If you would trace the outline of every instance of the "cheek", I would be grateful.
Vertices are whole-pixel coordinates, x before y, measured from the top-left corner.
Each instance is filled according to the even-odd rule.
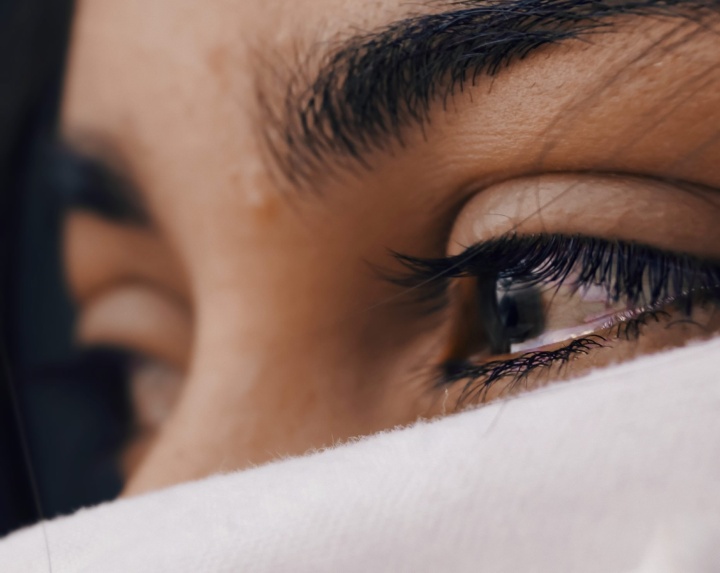
[[[221,471],[243,468],[279,457],[304,454],[310,450],[414,421],[418,416],[442,413],[442,406],[429,391],[419,363],[427,361],[426,349],[435,349],[429,339],[420,352],[418,344],[380,349],[377,341],[363,340],[358,322],[345,321],[331,329],[317,318],[328,312],[337,315],[322,299],[305,300],[304,304],[315,304],[316,317],[303,322],[285,321],[284,308],[280,301],[266,322],[252,315],[233,312],[238,306],[223,305],[224,299],[216,294],[199,307],[194,355],[186,386],[175,409],[146,458],[128,484],[126,494],[131,495]],[[232,300],[242,299],[243,292],[235,291]]]

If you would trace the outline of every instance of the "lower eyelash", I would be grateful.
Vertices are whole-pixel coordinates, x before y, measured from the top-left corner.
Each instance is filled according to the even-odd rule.
[[[641,328],[652,321],[658,323],[663,319],[668,320],[671,318],[671,314],[665,310],[646,310],[635,316],[630,319],[624,320],[619,320],[608,328],[614,329],[614,338],[618,339],[623,339],[627,341],[632,340],[636,340],[641,334]]]
[[[553,350],[537,350],[525,352],[514,358],[503,360],[494,360],[477,364],[465,361],[449,361],[441,365],[436,387],[440,388],[452,385],[464,380],[465,384],[458,399],[457,407],[477,401],[483,402],[492,386],[502,381],[507,381],[506,393],[511,393],[527,380],[530,375],[539,371],[547,371],[555,366],[561,368],[575,358],[602,348],[611,348],[610,339],[630,341],[640,338],[642,327],[652,322],[657,324],[662,320],[670,320],[671,314],[665,310],[646,310],[631,318],[619,318],[615,323],[606,327],[608,335],[593,334],[575,339],[563,347]]]
[[[539,370],[546,370],[554,366],[566,364],[570,359],[579,355],[586,355],[593,349],[606,347],[606,339],[598,335],[592,335],[576,339],[565,346],[556,350],[546,351],[541,350],[526,352],[515,358],[504,360],[495,360],[479,364],[474,364],[467,362],[447,362],[441,366],[440,380],[436,383],[438,387],[445,387],[463,380],[467,380],[458,399],[458,406],[478,400],[484,400],[490,388],[500,381],[509,379],[507,392],[510,392],[526,381],[530,374]]]

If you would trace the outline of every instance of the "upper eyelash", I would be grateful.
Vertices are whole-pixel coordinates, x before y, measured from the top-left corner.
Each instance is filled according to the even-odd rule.
[[[636,243],[578,235],[546,234],[521,235],[509,234],[470,246],[459,255],[439,258],[424,258],[394,253],[395,258],[404,266],[404,272],[388,278],[396,284],[416,290],[419,299],[443,301],[450,279],[464,277],[512,279],[527,285],[549,283],[563,285],[573,271],[578,273],[571,284],[579,289],[585,286],[602,285],[607,289],[610,301],[627,300],[630,305],[641,304],[649,306],[683,297],[689,293],[713,292],[720,288],[720,263],[702,260],[683,253],[675,253]]]

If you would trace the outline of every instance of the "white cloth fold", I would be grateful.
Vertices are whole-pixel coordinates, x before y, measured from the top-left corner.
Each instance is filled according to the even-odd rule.
[[[287,571],[298,572],[409,571],[689,573],[720,571],[720,365],[720,341],[716,340],[604,369],[569,383],[561,383],[482,408],[374,436],[311,455],[185,484],[141,497],[109,503],[15,533],[0,542],[0,572],[48,572],[45,537],[54,572],[80,572]]]

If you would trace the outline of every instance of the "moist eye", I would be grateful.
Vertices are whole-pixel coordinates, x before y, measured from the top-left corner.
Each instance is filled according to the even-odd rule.
[[[607,346],[608,339],[628,340],[627,331],[640,338],[648,317],[653,317],[656,324],[668,308],[687,319],[673,322],[690,322],[694,304],[701,300],[716,306],[720,296],[720,263],[633,243],[589,237],[541,234],[525,236],[508,235],[474,245],[458,256],[439,259],[423,259],[398,255],[399,259],[410,272],[394,281],[399,284],[418,288],[425,302],[433,297],[445,297],[452,306],[452,297],[447,296],[450,282],[477,281],[473,294],[478,298],[474,317],[464,313],[460,320],[473,320],[480,324],[480,329],[460,328],[464,332],[480,332],[482,340],[464,343],[462,347],[472,351],[464,355],[454,353],[440,365],[438,384],[442,386],[465,380],[462,396],[484,393],[493,383],[503,380],[513,387],[535,371],[548,369]],[[454,289],[453,292],[469,293],[468,289]]]
[[[504,285],[498,284],[498,309],[501,322],[504,326],[507,338],[511,342],[510,351],[513,344],[521,343],[540,336],[545,328],[545,320],[542,293],[538,285],[532,285],[528,287],[512,289],[512,284],[506,281]]]
[[[541,335],[545,326],[544,311],[542,305],[543,297],[538,285],[533,285],[516,287],[512,280],[493,277],[478,280],[476,294],[478,298],[476,319],[481,325],[487,349],[491,356],[513,353],[513,345]]]

